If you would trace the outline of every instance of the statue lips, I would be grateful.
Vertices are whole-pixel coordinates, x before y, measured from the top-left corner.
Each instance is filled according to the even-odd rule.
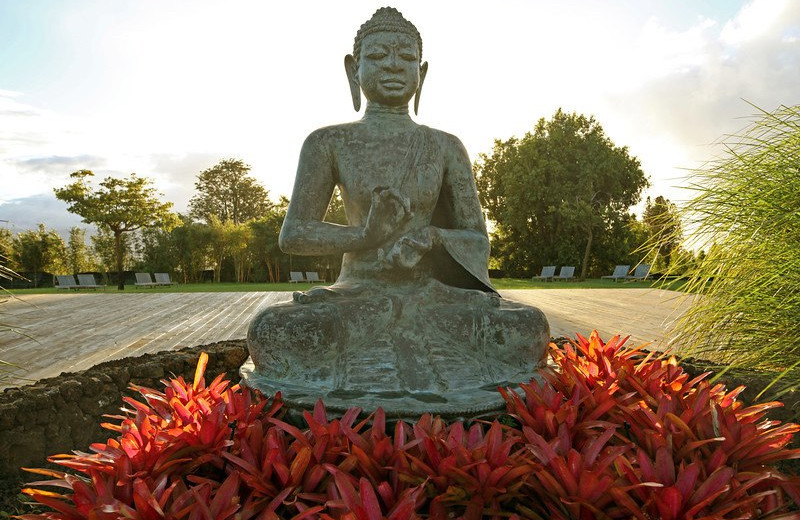
[[[405,86],[405,82],[399,79],[393,78],[387,78],[389,79],[384,79],[380,81],[381,85],[385,88],[389,90],[402,90]]]

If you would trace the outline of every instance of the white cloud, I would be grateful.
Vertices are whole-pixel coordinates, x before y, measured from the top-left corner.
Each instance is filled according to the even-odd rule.
[[[647,172],[653,176],[653,186],[650,191],[654,196],[665,194],[674,200],[687,199],[691,194],[674,186],[687,184],[688,169],[700,167],[721,152],[715,144],[726,134],[736,132],[746,124],[745,118],[756,112],[749,102],[765,110],[773,110],[784,104],[790,105],[799,103],[797,87],[800,83],[800,45],[787,41],[779,36],[800,28],[800,3],[756,1],[745,6],[732,21],[723,26],[702,20],[687,29],[671,32],[653,19],[645,26],[643,39],[652,45],[630,64],[648,68],[646,61],[652,55],[651,73],[640,77],[642,84],[634,89],[608,92],[605,101],[610,120],[625,120],[617,125],[621,131],[614,140],[629,144],[633,153],[640,156]],[[659,64],[664,64],[664,70],[658,71]],[[624,111],[612,109],[624,106]]]
[[[797,2],[793,0],[755,0],[744,6],[734,19],[725,24],[720,36],[721,41],[729,45],[738,46],[762,39],[781,38],[781,30],[786,21],[791,18],[791,12],[797,10]]]

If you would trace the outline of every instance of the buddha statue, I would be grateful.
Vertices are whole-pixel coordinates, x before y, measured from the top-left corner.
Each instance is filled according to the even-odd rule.
[[[296,255],[344,255],[340,275],[333,285],[294,293],[292,300],[261,309],[249,326],[247,341],[251,357],[241,370],[245,384],[271,394],[281,390],[285,403],[297,407],[310,407],[321,397],[330,411],[358,406],[368,410],[380,407],[394,417],[411,417],[427,411],[454,418],[474,415],[504,406],[496,387],[529,380],[543,361],[549,337],[548,322],[539,309],[499,297],[488,277],[489,242],[468,155],[456,136],[415,123],[407,107],[413,98],[416,115],[429,63],[423,62],[420,32],[395,9],[380,8],[358,31],[352,53],[345,57],[344,64],[355,111],[360,111],[362,91],[367,103],[361,120],[322,128],[310,133],[302,147],[293,192],[278,243],[284,252]],[[341,225],[323,222],[334,188],[339,187],[349,224]]]

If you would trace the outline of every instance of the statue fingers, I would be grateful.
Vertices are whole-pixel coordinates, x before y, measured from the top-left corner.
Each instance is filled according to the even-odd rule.
[[[387,199],[391,199],[393,202],[399,206],[398,210],[402,209],[403,214],[408,217],[411,212],[410,203],[410,199],[405,195],[397,188],[390,188],[383,191],[381,195],[385,195]]]

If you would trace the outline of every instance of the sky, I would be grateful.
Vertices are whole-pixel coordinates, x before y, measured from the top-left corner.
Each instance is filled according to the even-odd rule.
[[[305,0],[300,2],[152,0],[0,0],[0,225],[16,233],[43,223],[65,235],[71,225],[82,225],[53,194],[53,189],[68,184],[71,171],[90,168],[99,177],[137,175],[148,177],[177,211],[186,211],[198,173],[225,158],[239,158],[252,166],[251,174],[269,190],[272,199],[291,194],[298,155],[305,136],[318,127],[361,118],[352,110],[343,64],[358,27],[386,2]],[[430,63],[416,121],[460,136],[472,158],[491,151],[494,140],[525,135],[540,118],[550,118],[558,108],[596,117],[610,139],[639,159],[652,185],[643,196],[664,196],[676,202],[687,199],[691,171],[720,154],[719,138],[743,128],[754,113],[800,103],[800,3],[796,0],[669,0],[547,1],[395,0],[393,5],[418,27],[423,39],[423,59]]]

